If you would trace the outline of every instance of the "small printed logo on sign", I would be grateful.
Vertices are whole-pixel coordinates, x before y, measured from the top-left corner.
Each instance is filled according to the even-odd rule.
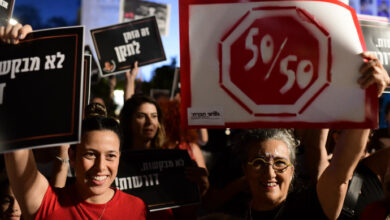
[[[223,125],[225,124],[223,112],[222,108],[214,107],[209,107],[207,108],[188,108],[188,124],[191,125]]]

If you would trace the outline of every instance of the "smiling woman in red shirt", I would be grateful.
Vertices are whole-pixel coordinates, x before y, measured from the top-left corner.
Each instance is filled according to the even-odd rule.
[[[146,219],[148,212],[145,204],[141,199],[122,192],[110,186],[116,178],[120,156],[120,136],[119,125],[116,120],[102,116],[93,116],[82,120],[81,143],[69,149],[70,165],[74,168],[76,177],[74,183],[61,189],[50,186],[48,181],[38,170],[32,151],[26,149],[4,154],[8,177],[25,219]],[[3,42],[16,44],[26,36],[32,29],[30,25],[24,25],[18,24],[0,28],[0,38]]]
[[[119,163],[120,151],[119,124],[113,119],[98,116],[85,119],[83,122],[82,137],[81,143],[69,150],[70,165],[74,168],[76,176],[75,182],[64,188],[55,188],[49,185],[48,181],[37,169],[33,154],[31,150],[20,150],[10,153],[5,154],[5,158],[7,171],[13,189],[17,198],[20,202],[23,214],[29,219],[136,219],[146,219],[148,212],[144,202],[139,198],[132,196],[110,186],[116,177]]]

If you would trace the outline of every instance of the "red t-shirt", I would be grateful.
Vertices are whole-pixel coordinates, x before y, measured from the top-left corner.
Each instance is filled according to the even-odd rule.
[[[82,201],[77,197],[75,189],[71,186],[62,189],[49,186],[46,192],[41,205],[36,215],[35,219],[38,220],[45,219],[49,220],[70,219],[100,219],[102,220],[113,219],[117,220],[122,219],[136,219],[145,220],[148,212],[145,204],[140,198],[127,194],[115,188],[115,195],[110,201],[105,204],[94,204]]]

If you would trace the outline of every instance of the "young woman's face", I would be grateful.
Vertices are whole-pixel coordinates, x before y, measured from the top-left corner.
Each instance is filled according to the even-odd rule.
[[[287,145],[282,141],[274,139],[271,139],[252,146],[249,152],[249,162],[259,158],[255,164],[253,165],[248,164],[244,165],[244,171],[248,181],[252,195],[252,196],[260,201],[266,206],[263,207],[274,208],[280,204],[286,199],[290,185],[293,176],[294,168],[291,164]],[[261,166],[255,167],[256,164],[262,164]],[[284,168],[279,170],[279,167]],[[275,164],[273,166],[269,164]]]
[[[153,139],[156,135],[159,127],[158,114],[157,110],[155,105],[151,103],[144,103],[139,106],[137,110],[134,114],[132,118],[131,127],[132,125],[133,138],[137,139],[141,139],[144,141],[148,141]]]
[[[1,214],[0,219],[9,220],[19,220],[21,217],[21,210],[19,205],[10,187],[8,187],[4,194],[1,195]]]
[[[76,175],[76,180],[79,191],[84,199],[94,196],[99,196],[111,193],[109,188],[116,177],[119,163],[120,153],[120,141],[118,135],[112,131],[108,130],[88,131],[84,136],[81,143],[77,147],[75,154],[74,161],[72,161]]]

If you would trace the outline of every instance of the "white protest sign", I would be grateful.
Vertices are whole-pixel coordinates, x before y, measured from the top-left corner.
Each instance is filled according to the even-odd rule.
[[[183,99],[184,123],[194,127],[366,127],[375,127],[377,123],[377,101],[374,89],[361,90],[357,82],[359,75],[359,68],[364,61],[359,55],[364,49],[364,42],[356,15],[353,9],[339,1],[272,1],[244,2],[216,0],[212,1],[193,0],[180,2],[181,32],[181,79]],[[205,123],[205,117],[191,117],[195,115],[209,115],[212,111],[194,111],[194,109],[210,109],[220,109],[223,117],[214,124],[210,121]],[[225,123],[221,126],[221,120]]]

